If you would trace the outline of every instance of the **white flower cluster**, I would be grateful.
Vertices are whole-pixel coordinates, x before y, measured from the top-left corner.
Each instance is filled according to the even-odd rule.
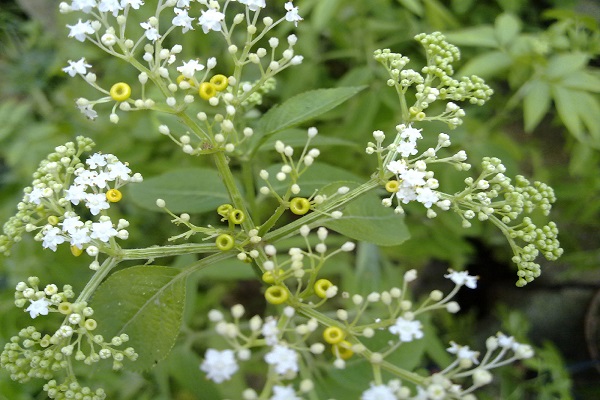
[[[418,156],[417,141],[422,138],[421,130],[410,126],[396,125],[397,134],[393,143],[386,147],[381,146],[386,136],[382,131],[374,131],[373,136],[376,143],[370,142],[366,150],[368,154],[377,153],[381,160],[382,153],[387,152],[383,164],[386,171],[392,172],[395,178],[386,184],[386,189],[392,193],[391,197],[383,199],[382,204],[387,207],[392,206],[394,197],[397,201],[396,213],[403,213],[404,211],[400,203],[405,204],[414,201],[421,203],[428,209],[427,214],[432,219],[437,214],[430,208],[434,205],[443,210],[448,210],[451,204],[449,200],[442,198],[443,194],[436,190],[439,186],[438,180],[434,178],[434,171],[428,171],[428,164],[444,162],[453,164],[460,169],[467,169],[471,166],[462,162],[466,160],[466,155],[463,150],[451,157],[440,159],[436,155],[440,149],[450,146],[449,136],[443,133],[439,134],[436,148],[430,148]]]
[[[87,252],[92,256],[98,256],[98,246],[109,242],[111,238],[116,237],[123,239],[128,238],[128,233],[125,229],[130,224],[122,218],[115,227],[110,218],[102,214],[97,221],[82,221],[81,216],[77,214],[72,206],[83,204],[91,215],[96,216],[109,209],[111,203],[119,201],[122,196],[118,188],[129,182],[141,182],[143,177],[138,173],[132,175],[129,166],[119,161],[115,155],[95,153],[86,160],[87,167],[80,164],[73,172],[74,179],[72,184],[62,191],[62,196],[57,199],[57,193],[51,188],[44,184],[36,185],[24,196],[23,202],[35,205],[42,205],[52,209],[55,203],[65,212],[60,216],[49,218],[48,223],[44,225],[36,236],[36,240],[42,241],[42,246],[56,252],[57,245],[67,242],[72,246],[80,250],[87,248]],[[35,224],[31,223],[26,226],[26,231],[32,231],[39,228]],[[50,165],[45,167],[56,170],[57,166]]]
[[[296,378],[299,371],[300,354],[295,348],[295,344],[289,343],[282,339],[284,333],[291,328],[297,334],[305,337],[316,330],[318,324],[313,319],[306,324],[298,325],[292,328],[288,326],[295,311],[290,307],[286,307],[280,319],[268,317],[264,320],[257,315],[248,320],[250,332],[241,331],[240,319],[245,313],[244,307],[238,304],[230,308],[234,322],[227,322],[221,312],[213,309],[209,314],[209,318],[215,325],[216,332],[231,344],[234,349],[217,350],[212,348],[208,348],[199,369],[204,372],[207,378],[217,383],[221,383],[231,379],[240,367],[237,360],[246,361],[251,357],[250,348],[261,346],[267,347],[268,351],[263,356],[264,362],[270,367],[269,378],[275,385],[265,385],[264,390],[271,395],[268,400],[277,400],[300,399],[298,395],[312,390],[312,381],[306,380],[301,382],[299,390],[294,389],[292,385],[286,385],[285,382]],[[243,398],[254,399],[258,398],[256,392],[250,388],[244,391]],[[317,346],[313,351],[318,354],[323,350]]]

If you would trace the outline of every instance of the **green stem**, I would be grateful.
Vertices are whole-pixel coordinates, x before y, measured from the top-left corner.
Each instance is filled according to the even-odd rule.
[[[91,296],[95,291],[108,274],[121,260],[116,257],[109,257],[103,262],[99,268],[88,282],[80,294],[76,301],[77,302],[88,301]]]
[[[132,249],[122,249],[118,254],[121,260],[145,260],[155,258],[175,256],[187,254],[213,253],[218,251],[214,243],[187,243],[178,245],[158,246],[154,246],[146,248]]]

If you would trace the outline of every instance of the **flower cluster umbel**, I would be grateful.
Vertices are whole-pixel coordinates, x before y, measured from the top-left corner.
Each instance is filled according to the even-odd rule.
[[[64,13],[84,13],[87,19],[67,26],[70,30],[69,36],[79,41],[89,41],[110,55],[126,61],[138,71],[139,90],[132,88],[135,83],[123,81],[100,83],[95,73],[89,71],[92,66],[83,58],[76,61],[70,60],[63,71],[73,77],[79,76],[103,95],[96,99],[79,98],[76,103],[82,113],[92,120],[99,116],[94,107],[102,103],[113,103],[110,120],[117,124],[119,120],[118,112],[150,110],[181,116],[185,114],[189,131],[177,133],[167,125],[161,125],[159,131],[173,140],[187,154],[195,155],[209,153],[222,149],[232,152],[254,134],[251,127],[237,125],[236,115],[243,114],[262,101],[262,95],[275,87],[274,76],[289,67],[300,64],[304,58],[293,51],[298,38],[293,34],[289,35],[285,45],[275,36],[270,36],[273,29],[284,21],[296,24],[302,20],[292,2],[285,3],[285,15],[276,21],[270,17],[258,18],[266,5],[265,1],[212,1],[175,0],[159,1],[154,7],[139,0],[73,0],[61,3],[60,10]],[[185,50],[181,44],[164,47],[167,38],[175,32],[190,35],[200,25],[203,34],[218,34],[224,37],[234,70],[229,73],[217,73],[218,58],[209,54],[199,58],[185,59]],[[149,19],[139,24],[132,24],[127,16],[134,12],[140,16],[147,15]],[[246,67],[254,67],[259,76],[256,80],[248,81]],[[242,42],[237,32],[241,29],[245,30]],[[264,41],[268,42],[268,48],[259,46]],[[165,16],[170,22],[165,25]]]
[[[107,214],[110,205],[121,200],[123,193],[118,189],[129,182],[142,182],[142,176],[138,173],[132,174],[130,168],[111,154],[95,153],[82,163],[81,157],[84,152],[90,151],[94,145],[90,138],[78,137],[76,142],[70,142],[58,147],[41,164],[33,176],[32,186],[25,188],[23,200],[18,204],[18,211],[4,226],[4,235],[0,235],[0,252],[8,254],[13,243],[20,241],[23,232],[36,232],[35,239],[42,242],[43,247],[56,252],[58,244],[69,243],[73,254],[77,256],[84,250],[96,260],[89,267],[96,270],[99,265],[97,259],[99,254],[117,246],[114,238],[127,239],[129,222],[121,218],[115,225]],[[96,220],[86,219],[90,213]]]
[[[269,287],[264,295],[272,304],[287,304],[278,317],[270,316],[265,318],[255,315],[247,321],[241,320],[245,313],[244,307],[238,304],[231,308],[231,320],[227,319],[222,312],[213,309],[208,316],[215,325],[215,332],[223,338],[229,348],[224,350],[208,348],[200,368],[209,379],[219,384],[229,380],[253,357],[260,357],[268,369],[267,379],[261,391],[246,389],[240,397],[247,400],[262,398],[273,400],[302,399],[304,394],[312,390],[315,384],[305,373],[316,360],[331,362],[335,368],[345,369],[347,361],[357,357],[365,359],[372,366],[373,380],[360,396],[362,400],[431,399],[474,399],[472,391],[491,382],[493,377],[490,370],[515,361],[534,356],[530,346],[517,343],[513,338],[499,333],[486,341],[487,352],[481,361],[478,352],[452,342],[447,350],[457,358],[443,370],[428,377],[408,372],[387,361],[396,351],[424,338],[424,325],[419,319],[424,313],[442,309],[455,314],[461,307],[452,299],[461,287],[476,288],[477,278],[465,272],[450,271],[446,276],[456,285],[448,294],[435,290],[418,306],[410,300],[408,284],[418,278],[415,269],[405,273],[403,287],[395,287],[387,291],[371,293],[365,296],[343,292],[340,297],[336,286],[330,283],[326,285],[317,280],[314,286],[315,293],[324,299],[317,303],[309,302],[300,307],[298,301],[304,303],[301,287],[291,291],[281,285],[276,293]],[[266,282],[273,282],[274,275],[296,281],[307,273],[314,278],[320,268],[307,269],[303,259],[315,257],[320,242],[314,250],[290,249],[288,261],[279,261],[265,276]],[[337,298],[338,309],[334,318],[316,318],[315,310],[332,298]],[[374,337],[384,337],[388,339],[387,347],[368,348]],[[388,381],[383,380],[382,371],[386,371],[397,377]],[[275,250],[268,251],[274,256]]]
[[[82,387],[73,373],[72,367],[73,361],[79,361],[89,365],[108,359],[113,359],[113,369],[118,370],[122,368],[124,359],[136,360],[137,355],[131,347],[121,350],[117,349],[130,339],[126,334],[117,335],[107,342],[101,335],[93,334],[99,324],[92,317],[95,311],[84,301],[70,301],[75,295],[70,285],[64,285],[60,292],[55,284],[48,284],[42,290],[39,286],[40,280],[36,277],[29,277],[27,281],[16,284],[15,304],[19,309],[28,304],[26,310],[32,318],[57,314],[64,316],[64,320],[52,335],[41,333],[32,326],[22,329],[17,336],[13,336],[0,355],[0,366],[10,372],[12,379],[22,383],[28,382],[32,378],[46,379],[47,383],[43,388],[51,399],[85,398],[99,400],[106,398],[103,388],[93,391],[88,387]],[[53,378],[60,373],[66,374],[64,381],[60,384]]]

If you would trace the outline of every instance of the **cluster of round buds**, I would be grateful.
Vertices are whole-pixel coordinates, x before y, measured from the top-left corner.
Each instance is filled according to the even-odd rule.
[[[523,286],[540,275],[540,265],[534,261],[540,253],[548,260],[555,260],[562,255],[563,251],[558,240],[558,230],[554,222],[549,222],[546,226],[538,227],[527,214],[531,214],[538,210],[546,217],[550,212],[551,206],[556,200],[553,189],[545,184],[537,181],[533,184],[521,176],[517,176],[513,185],[512,180],[504,175],[506,169],[499,159],[486,157],[482,163],[482,172],[477,179],[469,178],[465,180],[466,188],[461,192],[451,197],[452,207],[462,218],[464,227],[470,227],[472,219],[489,220],[500,228],[511,244],[514,253],[513,260],[519,268],[517,286]]]
[[[43,386],[43,389],[47,394],[50,399],[55,399],[59,400],[66,399],[77,399],[102,400],[106,399],[106,392],[101,388],[94,390],[86,386],[81,386],[77,381],[58,383],[53,379]]]
[[[295,286],[294,291],[296,299],[304,302],[316,296],[317,300],[316,307],[337,295],[339,288],[326,278],[319,278],[320,271],[327,260],[341,252],[352,252],[356,245],[351,242],[347,242],[337,249],[330,252],[325,242],[328,235],[327,229],[323,227],[317,228],[318,243],[312,246],[308,239],[311,229],[305,225],[300,228],[300,234],[305,240],[307,250],[294,247],[288,250],[288,257],[283,260],[277,256],[277,249],[272,245],[265,246],[265,253],[269,258],[263,265],[265,270],[262,278],[264,282],[270,285],[265,292],[265,299],[272,304],[284,304],[291,295],[290,286]]]
[[[24,308],[27,304],[25,311],[30,313],[31,318],[35,318],[40,315],[48,315],[49,312],[55,312],[59,311],[62,304],[75,296],[71,285],[64,285],[61,292],[55,284],[48,284],[42,289],[39,288],[39,278],[33,276],[28,278],[27,282],[19,282],[16,286],[14,305],[19,308]]]
[[[259,190],[262,195],[272,195],[279,199],[280,203],[288,203],[283,199],[293,195],[298,195],[301,191],[301,186],[297,183],[300,177],[314,162],[316,158],[320,155],[320,151],[316,148],[309,148],[311,140],[318,134],[318,130],[312,126],[307,132],[307,139],[297,161],[293,160],[295,151],[293,147],[279,140],[275,142],[275,150],[282,158],[283,164],[275,175],[276,180],[280,182],[289,181],[286,193],[282,198],[269,182],[270,173],[265,170],[260,170],[260,178],[266,182]],[[307,199],[302,197],[298,197],[289,202],[289,208],[294,214],[303,215],[307,213],[313,205],[319,204],[320,199]]]
[[[482,105],[489,99],[493,92],[489,86],[478,76],[464,77],[459,80],[452,78],[454,72],[452,64],[461,58],[457,47],[448,43],[443,35],[437,31],[431,34],[420,34],[414,38],[422,44],[426,52],[427,64],[420,72],[410,69],[404,69],[410,60],[401,54],[393,53],[388,49],[374,51],[374,58],[386,68],[390,76],[387,82],[388,86],[395,87],[400,95],[404,96],[410,86],[414,86],[416,90],[414,104],[408,108],[407,122],[429,120],[437,120],[447,123],[452,129],[461,124],[465,112],[453,103],[447,104],[445,111],[438,115],[428,116],[425,112],[433,102],[439,100],[468,101],[472,104]]]

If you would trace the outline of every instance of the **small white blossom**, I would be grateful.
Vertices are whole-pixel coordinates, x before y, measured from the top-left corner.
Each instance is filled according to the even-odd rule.
[[[80,201],[84,200],[86,196],[85,187],[84,185],[72,184],[66,191],[65,189],[65,194],[64,198],[69,201],[74,205],[78,205]]]
[[[194,29],[191,24],[194,20],[194,18],[189,17],[187,10],[178,8],[173,8],[176,15],[172,20],[172,26],[178,26],[182,27],[182,32],[185,33],[190,30]]]
[[[51,303],[47,298],[43,297],[43,298],[30,302],[32,303],[24,310],[30,313],[31,318],[35,318],[39,315],[48,315],[49,311],[48,308]]]
[[[85,13],[90,13],[92,9],[96,7],[98,5],[97,4],[96,0],[73,0],[71,6],[71,10],[76,11],[81,11]]]
[[[479,362],[477,358],[480,353],[475,351],[470,350],[469,346],[463,346],[459,345],[454,342],[450,342],[451,346],[447,350],[449,353],[457,355],[458,360],[469,360],[474,364],[478,364]]]
[[[177,66],[177,71],[181,73],[184,77],[188,78],[192,78],[194,75],[196,71],[200,71],[204,69],[205,67],[196,60],[189,60],[188,62],[184,61],[182,66],[178,67]]]
[[[409,342],[415,339],[421,339],[424,335],[422,329],[422,325],[420,321],[416,320],[407,320],[401,317],[399,317],[394,324],[388,328],[390,332],[395,335],[398,335],[401,342]]]
[[[96,111],[94,110],[93,109],[93,104],[89,104],[79,105],[80,104],[77,105],[81,113],[85,115],[88,119],[92,120],[96,119],[98,115]]]
[[[92,224],[92,232],[90,236],[91,238],[98,239],[103,242],[108,242],[110,238],[115,236],[119,233],[113,226],[111,220],[106,221],[96,222]]]
[[[260,8],[264,8],[266,7],[265,0],[237,0],[240,1],[238,2],[247,6],[249,10],[254,11],[260,10],[258,9]]]
[[[128,6],[136,10],[140,8],[140,6],[144,5],[144,1],[140,0],[121,0],[120,3],[121,7],[124,8]]]
[[[293,350],[283,345],[276,345],[270,352],[266,354],[264,358],[267,363],[274,366],[274,369],[278,374],[283,375],[289,372],[298,372],[299,369],[298,364],[298,354]]]
[[[222,13],[213,9],[210,9],[206,11],[203,10],[201,15],[198,20],[198,24],[201,25],[204,33],[208,33],[211,30],[217,31],[221,31],[221,23],[224,19],[225,15]]]
[[[201,370],[207,374],[207,378],[217,383],[220,383],[230,379],[231,377],[239,368],[234,356],[234,352],[231,350],[226,350],[220,351],[213,349],[208,349],[205,355],[205,358],[200,367]]]
[[[298,13],[298,7],[294,7],[292,2],[290,1],[285,4],[285,8],[287,12],[285,16],[286,21],[290,22],[294,22],[295,26],[297,26],[299,20],[300,21],[304,19],[300,17]]]
[[[443,276],[453,281],[456,285],[460,285],[460,286],[464,285],[474,290],[477,286],[477,281],[478,277],[469,275],[467,271],[457,271],[449,270],[451,271],[447,274]]]
[[[53,227],[47,224],[43,231],[43,239],[42,244],[43,248],[48,248],[53,251],[56,251],[58,245],[64,243],[65,238],[62,234],[61,230],[57,227]]]
[[[99,11],[104,12],[111,12],[115,18],[117,16],[120,10],[122,10],[121,3],[120,5],[119,0],[101,0],[98,5],[98,7]]]
[[[295,391],[292,386],[285,386],[275,385],[273,388],[273,394],[269,400],[301,400],[301,398],[297,396]]]
[[[70,64],[66,67],[62,68],[62,72],[63,71],[68,74],[72,77],[76,76],[78,74],[85,75],[87,72],[87,68],[91,68],[91,65],[86,63],[85,58],[82,57],[81,59],[75,62],[71,60],[68,60],[68,64]]]
[[[158,40],[161,36],[156,28],[149,23],[147,22],[143,22],[139,24],[144,30],[145,28],[145,34],[146,38],[154,43],[157,39]]]
[[[68,37],[73,37],[77,40],[81,42],[85,41],[87,35],[95,33],[94,29],[92,27],[91,21],[87,21],[83,22],[79,19],[77,24],[73,25],[66,25],[70,30]]]
[[[371,384],[371,386],[369,389],[362,393],[360,400],[396,400],[397,398],[391,388],[385,385],[377,385]]]
[[[98,215],[101,210],[109,209],[110,207],[108,202],[104,193],[91,194],[87,193],[85,199],[86,203],[85,204],[88,209],[90,209],[90,213],[93,215]]]

